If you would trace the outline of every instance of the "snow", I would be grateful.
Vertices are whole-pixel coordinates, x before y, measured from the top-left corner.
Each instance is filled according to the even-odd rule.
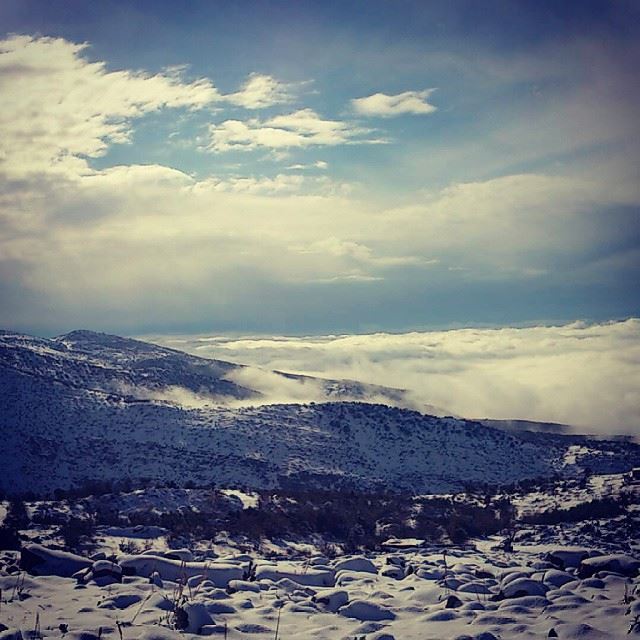
[[[24,547],[22,555],[22,567],[36,575],[56,575],[64,577],[70,577],[77,572],[91,566],[91,561],[71,553],[52,549],[36,544],[29,544]]]
[[[241,566],[220,561],[209,564],[207,575],[184,592],[185,631],[172,629],[175,594],[184,575],[204,570],[203,563],[186,563],[187,571],[166,572],[161,587],[148,581],[149,561],[164,569],[164,563],[181,564],[158,556],[127,556],[118,560],[126,575],[128,566],[145,567],[140,576],[123,576],[123,582],[100,587],[90,581],[79,590],[75,579],[52,576],[4,575],[0,565],[3,623],[11,629],[19,629],[25,638],[32,631],[37,612],[44,637],[59,637],[58,625],[64,621],[73,637],[102,628],[103,637],[118,640],[117,622],[124,624],[125,637],[172,640],[225,633],[230,640],[249,637],[274,637],[276,626],[280,638],[324,640],[355,637],[421,640],[428,638],[494,637],[503,640],[547,637],[553,628],[558,638],[625,638],[633,622],[630,605],[624,603],[625,595],[637,609],[639,578],[621,576],[615,569],[640,565],[635,558],[625,558],[622,565],[612,565],[614,559],[621,563],[624,554],[610,554],[597,560],[599,578],[580,578],[576,569],[536,571],[535,566],[542,566],[548,550],[533,548],[512,553],[474,549],[449,549],[448,586],[437,575],[443,557],[431,548],[373,554],[365,559],[376,567],[411,566],[432,570],[433,576],[421,577],[414,571],[399,578],[360,571],[344,571],[354,579],[340,587],[310,585],[306,578],[311,570],[308,560],[272,564],[253,553],[249,559],[258,569],[272,567],[273,573],[248,582],[216,569],[224,566],[242,570]],[[331,563],[336,568],[355,557],[339,557]],[[23,580],[22,597],[15,595],[18,581]]]
[[[203,576],[219,587],[226,587],[230,580],[239,580],[244,577],[245,569],[241,565],[213,562],[188,562],[166,558],[160,556],[147,554],[137,556],[125,555],[118,558],[118,563],[122,568],[125,575],[135,575],[147,578],[157,572],[162,580],[174,581],[199,576]]]
[[[307,562],[294,561],[280,567],[290,576],[283,580],[280,574],[252,582],[203,580],[187,594],[185,631],[169,629],[176,583],[167,577],[161,589],[143,576],[124,576],[123,583],[102,587],[90,583],[78,591],[75,579],[46,576],[24,578],[25,599],[8,596],[2,605],[4,624],[28,634],[38,611],[45,636],[56,636],[58,623],[66,623],[73,634],[103,628],[103,637],[118,640],[117,621],[126,624],[127,638],[178,638],[227,632],[228,639],[252,636],[274,637],[276,625],[282,638],[316,638],[320,640],[364,636],[368,639],[387,637],[420,640],[427,638],[493,637],[502,639],[547,637],[553,628],[558,637],[624,638],[633,619],[626,613],[630,606],[623,603],[625,592],[631,595],[638,584],[607,570],[598,581],[579,578],[573,569],[565,575],[555,569],[540,573],[549,579],[563,577],[561,588],[533,577],[531,565],[542,562],[545,552],[488,553],[471,549],[452,551],[449,572],[457,588],[446,587],[438,578],[420,578],[413,572],[399,579],[377,574],[354,572],[356,579],[340,588],[308,585],[305,580]],[[437,555],[427,549],[406,552],[401,555],[403,564],[436,569],[441,565]],[[398,562],[398,554],[380,553],[369,558],[377,568]],[[4,594],[11,594],[18,576],[3,576],[0,582]],[[487,588],[484,592],[469,586],[479,584],[478,573],[495,577],[483,579]],[[267,566],[260,557],[252,557],[256,566]],[[335,566],[350,558],[337,558]]]
[[[51,340],[0,332],[0,414],[5,438],[0,456],[0,489],[47,492],[98,480],[122,482],[146,477],[145,489],[108,493],[72,499],[32,501],[26,507],[36,524],[21,534],[27,542],[22,552],[0,551],[0,640],[26,638],[78,640],[188,640],[202,634],[239,638],[407,640],[444,639],[625,638],[640,631],[633,616],[640,615],[639,486],[629,484],[624,472],[640,464],[640,447],[631,443],[545,433],[513,434],[459,418],[431,416],[396,407],[344,400],[370,398],[371,388],[346,381],[300,382],[318,388],[335,402],[247,406],[247,400],[262,401],[259,390],[240,384],[239,365],[194,357],[138,341],[81,331]],[[472,541],[463,547],[435,545],[424,539],[388,537],[380,552],[358,550],[346,556],[337,542],[292,534],[286,539],[250,539],[215,529],[208,540],[179,539],[169,528],[172,515],[190,513],[215,524],[250,515],[265,502],[257,490],[272,489],[277,507],[302,503],[299,494],[286,494],[290,488],[392,489],[412,493],[408,519],[418,518],[423,493],[439,497],[465,489],[467,500],[512,499],[520,517],[584,504],[593,499],[623,499],[632,506],[621,515],[584,522],[522,525],[516,533],[512,553],[501,549],[502,536]],[[97,529],[92,550],[81,555],[61,551],[58,523],[93,513],[109,515]],[[558,473],[564,480],[543,486],[491,489],[486,487],[550,478]],[[149,484],[190,481],[200,488],[154,487]],[[402,523],[380,521],[378,529],[388,536]],[[151,514],[153,525],[131,525]]]
[[[247,509],[250,508],[255,508],[258,506],[259,496],[254,492],[245,492],[235,489],[225,489],[220,492],[228,496],[235,496],[242,502],[243,508]]]

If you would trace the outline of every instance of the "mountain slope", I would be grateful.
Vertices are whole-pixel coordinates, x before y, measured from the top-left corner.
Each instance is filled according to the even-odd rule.
[[[406,404],[405,391],[346,380],[329,380],[275,371],[271,372],[215,359],[203,358],[138,340],[89,331],[80,330],[52,339],[45,339],[0,330],[0,366],[62,384],[84,389],[91,389],[139,399],[162,400],[184,406],[201,406],[205,404],[222,404],[238,401],[273,401],[271,395],[303,401],[335,399],[350,399],[363,400],[378,398],[393,404]]]
[[[413,411],[376,404],[341,402],[239,406],[208,402],[195,407],[165,400],[167,389],[176,388],[201,394],[204,388],[211,396],[260,402],[259,393],[224,377],[243,368],[223,361],[207,360],[132,340],[77,331],[52,341],[5,333],[0,335],[0,430],[4,437],[0,453],[0,487],[10,492],[49,491],[81,484],[87,480],[142,480],[208,483],[253,487],[304,486],[366,488],[383,487],[421,492],[452,491],[470,483],[512,483],[520,480],[579,470],[587,457],[592,470],[605,463],[607,470],[624,470],[640,463],[640,447],[629,443],[579,441],[539,433],[533,440],[466,420],[429,416]],[[365,396],[368,386],[359,387]]]

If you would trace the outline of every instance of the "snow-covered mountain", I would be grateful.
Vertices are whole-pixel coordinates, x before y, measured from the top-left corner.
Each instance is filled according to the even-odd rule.
[[[84,330],[80,330],[52,339],[45,339],[0,330],[0,366],[70,387],[100,391],[129,398],[162,400],[181,405],[228,404],[238,400],[257,402],[271,401],[271,396],[305,401],[337,399],[342,400],[367,400],[377,398],[391,404],[405,404],[405,391],[347,380],[329,380],[282,372],[268,371],[215,359],[203,358],[138,340]]]
[[[547,434],[524,437],[458,418],[438,417],[382,404],[349,401],[353,398],[401,400],[403,392],[351,382],[328,381],[267,372],[270,379],[322,391],[321,399],[335,398],[341,402],[264,404],[264,393],[240,381],[261,380],[248,368],[222,361],[199,358],[143,342],[79,330],[50,341],[7,332],[0,334],[0,427],[4,441],[0,453],[0,488],[13,492],[32,490],[40,492],[82,484],[86,480],[130,478],[254,487],[300,486],[375,488],[383,487],[421,492],[450,491],[469,483],[503,484],[582,469],[624,471],[640,463],[640,447],[631,443],[601,441]]]

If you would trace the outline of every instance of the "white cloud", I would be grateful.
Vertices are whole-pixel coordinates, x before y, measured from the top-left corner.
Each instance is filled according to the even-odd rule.
[[[437,256],[448,256],[457,262],[454,266],[487,269],[498,275],[512,271],[532,275],[552,269],[561,262],[571,264],[578,255],[584,255],[605,243],[615,247],[629,233],[628,224],[613,225],[607,212],[612,207],[629,205],[640,201],[640,190],[633,180],[615,181],[604,175],[574,176],[567,175],[517,174],[477,182],[457,183],[434,193],[424,193],[423,201],[387,211],[384,218],[385,236],[389,243],[404,241],[407,252],[420,253],[429,252]]]
[[[258,391],[264,396],[262,402],[267,404],[282,403],[291,403],[317,401],[322,401],[327,397],[322,384],[318,381],[310,379],[291,379],[278,374],[270,370],[254,367],[235,369],[227,375],[227,379],[241,386]],[[248,401],[240,401],[232,404],[240,405],[245,404],[253,405],[258,404],[254,398]]]
[[[365,138],[372,132],[344,121],[323,119],[313,109],[308,108],[284,115],[279,115],[267,120],[252,119],[245,121],[227,120],[217,125],[210,125],[210,140],[209,149],[216,152],[232,150],[253,150],[261,147],[277,150],[284,150],[290,148],[304,148],[314,146],[332,146],[357,143],[380,143],[384,140]]]
[[[333,236],[312,243],[308,245],[297,247],[297,251],[303,254],[316,254],[345,259],[362,266],[388,267],[414,265],[423,266],[436,264],[439,260],[433,259],[426,259],[419,256],[404,255],[400,256],[377,256],[369,246],[349,240],[344,240]],[[366,278],[366,274],[360,273],[350,273],[349,278]]]
[[[552,327],[485,329],[469,329],[391,334],[297,337],[251,337],[243,338],[199,336],[167,337],[151,336],[154,341],[202,356],[229,360],[257,366],[336,379],[346,378],[411,390],[414,405],[432,404],[471,418],[526,419],[566,423],[603,433],[625,432],[638,435],[640,410],[640,319],[632,319],[622,322],[590,325],[581,323]]]
[[[296,176],[211,178],[199,181],[179,171],[158,165],[114,167],[82,177],[26,182],[0,189],[0,282],[18,284],[22,295],[0,309],[0,325],[31,325],[37,317],[56,326],[101,323],[106,316],[123,321],[150,316],[175,318],[181,322],[201,322],[204,317],[225,318],[234,323],[260,310],[266,285],[280,291],[320,283],[357,287],[398,277],[404,288],[417,279],[427,283],[492,278],[540,278],[542,273],[571,268],[599,259],[600,246],[614,247],[629,234],[628,223],[613,224],[611,214],[592,215],[608,203],[633,201],[634,191],[604,182],[526,175],[458,185],[423,197],[421,203],[392,210],[374,205],[328,180]],[[597,270],[587,274],[592,281]]]
[[[289,103],[293,100],[292,89],[293,85],[280,82],[271,76],[257,73],[252,73],[238,92],[224,96],[225,101],[235,105],[243,107],[246,109],[261,109],[273,106],[278,104]]]
[[[408,114],[418,115],[423,114],[429,114],[434,112],[438,109],[429,103],[428,98],[436,89],[428,89],[421,91],[408,91],[395,95],[389,95],[382,93],[378,93],[365,97],[353,99],[351,101],[352,106],[356,112],[362,115],[367,116],[393,117]]]
[[[13,36],[0,42],[0,93],[3,99],[0,114],[0,170],[12,176],[21,176],[32,173],[57,171],[72,175],[89,172],[87,159],[103,155],[110,144],[128,142],[131,132],[131,120],[163,108],[199,109],[217,101],[221,96],[208,79],[185,81],[177,69],[154,75],[126,70],[108,71],[104,62],[89,62],[84,56],[87,44],[75,44],[60,38],[34,38],[27,36]]]
[[[319,160],[310,164],[302,164],[300,163],[287,166],[287,169],[292,170],[302,170],[313,169],[326,170],[329,166],[327,162]]]
[[[221,191],[256,194],[293,194],[308,191],[318,194],[329,195],[335,193],[349,194],[352,185],[335,181],[326,176],[316,177],[298,174],[278,174],[273,177],[235,176],[220,178],[211,178],[204,180],[200,183],[201,187],[211,186],[215,191]]]

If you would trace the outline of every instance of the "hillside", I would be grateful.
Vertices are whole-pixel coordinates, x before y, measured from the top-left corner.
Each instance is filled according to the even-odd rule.
[[[259,392],[229,380],[228,374],[239,369],[240,365],[200,358],[137,341],[87,332],[75,332],[51,341],[6,333],[0,335],[0,421],[5,443],[0,452],[0,488],[10,492],[45,492],[81,484],[87,480],[152,480],[253,487],[301,486],[402,489],[418,493],[452,491],[470,483],[510,484],[520,480],[562,473],[580,473],[587,464],[591,470],[622,471],[640,463],[640,447],[630,443],[586,440],[547,434],[523,437],[466,420],[426,415],[411,410],[360,402],[262,404]],[[199,405],[182,403],[165,392],[173,388],[209,399]],[[366,398],[370,387],[320,381],[346,401],[350,395],[339,391],[355,387]],[[245,401],[240,405],[212,401],[216,398]]]
[[[138,340],[84,330],[79,330],[51,339],[46,339],[0,330],[0,368],[22,373],[52,383],[80,389],[100,391],[128,398],[162,400],[183,406],[222,405],[237,401],[270,402],[277,396],[292,396],[303,401],[336,399],[345,400],[363,400],[379,398],[390,404],[405,404],[405,391],[347,380],[330,380],[276,371],[268,371],[216,359],[203,358]]]

